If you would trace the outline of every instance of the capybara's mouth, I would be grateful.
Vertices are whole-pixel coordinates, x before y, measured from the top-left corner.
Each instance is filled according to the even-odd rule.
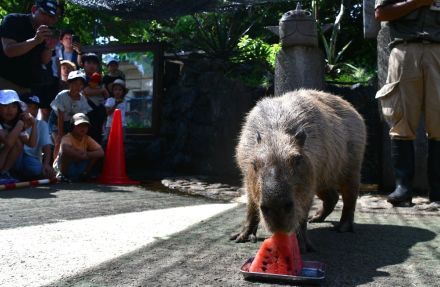
[[[272,233],[279,233],[277,232],[285,233],[289,233],[293,232],[295,228],[294,224],[290,221],[284,220],[280,220],[280,217],[272,218],[270,218],[264,217],[264,221],[267,229]]]

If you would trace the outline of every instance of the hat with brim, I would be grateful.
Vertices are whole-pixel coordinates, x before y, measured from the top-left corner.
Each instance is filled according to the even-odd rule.
[[[107,64],[107,66],[111,64],[112,63],[114,63],[119,64],[119,60],[117,58],[113,57],[111,57],[107,62],[106,66]]]
[[[115,80],[111,83],[108,85],[110,90],[111,91],[112,91],[114,86],[117,85],[121,86],[124,90],[126,94],[128,91],[127,87],[126,89],[126,84],[124,80],[120,79],[117,79]]]
[[[73,115],[71,120],[72,124],[76,126],[80,124],[86,123],[86,124],[90,125],[90,122],[88,117],[83,113],[77,113]]]
[[[54,16],[58,15],[57,14],[57,10],[59,3],[58,5],[57,1],[51,0],[37,0],[35,4],[36,6],[42,10],[47,14]]]
[[[74,80],[79,79],[83,80],[83,82],[86,82],[86,77],[85,73],[79,70],[77,70],[69,73],[68,76],[67,81],[70,82]]]
[[[71,61],[67,60],[61,60],[60,63],[60,65],[66,65],[70,66],[73,70],[76,70],[76,64]]]
[[[23,112],[24,111],[28,108],[27,107],[26,104],[22,101],[20,99],[16,91],[7,89],[5,90],[0,90],[0,104],[3,105],[8,105],[15,102],[18,102]]]
[[[27,104],[34,104],[38,106],[40,105],[40,100],[38,96],[34,95],[29,95],[25,96],[22,96],[23,102]]]

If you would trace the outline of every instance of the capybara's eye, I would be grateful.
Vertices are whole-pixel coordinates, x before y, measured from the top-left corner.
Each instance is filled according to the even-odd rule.
[[[256,136],[256,140],[258,144],[261,143],[261,136],[259,132],[257,130]]]
[[[293,154],[292,156],[291,154],[288,160],[291,167],[293,167],[298,166],[301,161],[302,157],[300,154]]]

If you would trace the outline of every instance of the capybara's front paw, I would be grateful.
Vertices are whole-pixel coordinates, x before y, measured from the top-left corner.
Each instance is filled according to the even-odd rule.
[[[309,218],[308,222],[311,223],[324,222],[325,217],[323,216],[321,212],[318,211],[317,213]]]
[[[238,234],[233,234],[230,238],[230,240],[233,240],[237,243],[241,243],[250,241],[255,243],[256,241],[256,236],[253,234],[248,234],[236,233]]]
[[[256,234],[247,232],[240,232],[242,233],[233,234],[230,238],[230,240],[234,240],[237,243],[241,243],[250,241],[251,242],[255,243],[257,240]]]

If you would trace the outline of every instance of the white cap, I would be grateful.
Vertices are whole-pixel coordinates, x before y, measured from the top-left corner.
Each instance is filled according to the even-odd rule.
[[[113,62],[117,63],[118,65],[119,61],[116,57],[110,57],[112,58],[108,58],[110,59],[108,60],[106,65],[108,65]]]
[[[73,115],[71,121],[75,126],[84,123],[86,123],[90,125],[90,122],[88,117],[83,113],[77,113]]]
[[[128,91],[127,87],[126,89],[126,84],[124,80],[120,79],[117,79],[115,80],[111,83],[109,85],[109,89],[112,90],[114,85],[118,85],[122,87],[125,91],[126,94]]]
[[[77,71],[73,71],[69,73],[67,80],[69,81],[79,78],[84,79],[82,80],[86,81],[86,76],[84,72],[80,70],[75,70]]]
[[[6,90],[0,90],[0,104],[3,105],[7,105],[12,103],[17,102],[20,104],[22,110],[25,111],[27,108],[26,104],[22,101],[20,99],[16,91],[12,90],[4,89]]]

